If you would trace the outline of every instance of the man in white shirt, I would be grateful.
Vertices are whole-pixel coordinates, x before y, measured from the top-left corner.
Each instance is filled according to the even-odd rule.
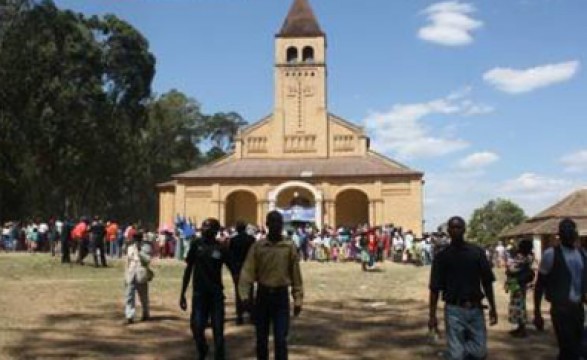
[[[496,266],[499,268],[503,265],[505,264],[505,253],[506,249],[501,241],[500,241],[496,247],[495,251],[496,251],[497,262]]]
[[[584,254],[578,247],[578,235],[576,223],[572,219],[566,218],[559,223],[559,236],[561,244],[547,249],[544,253],[540,264],[538,278],[535,286],[534,305],[534,323],[538,330],[543,330],[544,322],[541,311],[541,303],[543,294],[551,306],[550,313],[559,348],[559,354],[558,359],[571,360],[581,360],[581,345],[583,338],[584,314],[583,303],[586,299],[587,285],[587,262]]]
[[[143,242],[143,233],[138,231],[133,235],[133,239],[127,249],[127,257],[125,277],[126,289],[126,302],[125,313],[126,321],[129,325],[134,322],[135,308],[135,295],[138,291],[142,309],[142,321],[148,320],[150,315],[148,288],[148,282],[150,279],[148,266],[151,258],[151,247]]]

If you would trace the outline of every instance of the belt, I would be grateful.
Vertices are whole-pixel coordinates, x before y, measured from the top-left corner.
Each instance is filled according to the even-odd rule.
[[[258,289],[258,291],[271,294],[286,292],[287,293],[289,287],[287,286],[282,286],[272,287],[259,284]]]
[[[552,303],[551,302],[551,306],[556,307],[578,307],[583,306],[583,302],[581,301],[576,302],[569,300],[568,300],[560,302]]]
[[[444,302],[449,305],[455,306],[467,309],[471,309],[478,308],[480,309],[483,308],[481,301],[461,300],[448,300]]]

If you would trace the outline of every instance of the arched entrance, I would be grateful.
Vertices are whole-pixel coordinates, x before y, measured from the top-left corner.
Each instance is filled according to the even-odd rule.
[[[367,195],[363,191],[355,189],[349,189],[341,192],[336,196],[335,204],[336,208],[336,226],[354,227],[360,224],[369,224],[369,200]]]
[[[314,196],[311,191],[305,188],[297,187],[292,187],[284,190],[279,193],[276,200],[276,204],[277,208],[284,209],[289,208],[294,206],[298,206],[306,208],[315,207],[315,201]]]
[[[240,190],[231,193],[225,200],[225,226],[234,226],[237,221],[242,221],[248,224],[258,225],[257,222],[257,199],[254,193],[244,190]]]
[[[322,192],[312,185],[308,183],[300,181],[290,181],[280,185],[268,194],[269,206],[269,210],[273,210],[278,209],[282,210],[287,209],[293,209],[292,214],[294,219],[298,217],[308,220],[309,214],[313,215],[313,221],[317,227],[321,229],[323,224],[322,217],[322,203],[323,199]]]

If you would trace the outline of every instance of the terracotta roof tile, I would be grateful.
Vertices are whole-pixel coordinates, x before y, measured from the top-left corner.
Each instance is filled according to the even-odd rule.
[[[324,35],[310,5],[307,0],[295,0],[291,7],[282,27],[277,36],[282,37],[311,37],[324,36]]]
[[[293,178],[316,177],[352,177],[375,176],[394,176],[407,175],[422,176],[421,172],[415,171],[378,155],[371,154],[365,157],[346,157],[315,159],[232,159],[219,163],[212,164],[193,170],[175,175],[174,178],[179,179],[191,178],[196,179],[245,178]]]

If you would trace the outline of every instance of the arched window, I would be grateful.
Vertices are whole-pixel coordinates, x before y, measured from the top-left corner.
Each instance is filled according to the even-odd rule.
[[[303,61],[306,62],[314,62],[314,50],[312,47],[308,46],[305,46],[303,50]]]
[[[286,58],[288,63],[294,63],[298,61],[298,51],[296,47],[289,47],[287,50]]]

